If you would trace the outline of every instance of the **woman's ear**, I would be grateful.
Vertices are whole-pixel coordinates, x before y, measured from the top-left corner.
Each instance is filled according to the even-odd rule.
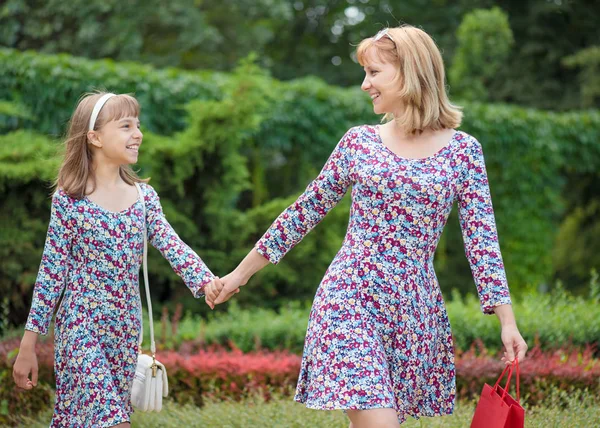
[[[88,131],[87,136],[88,143],[89,143],[97,147],[97,148],[101,148],[102,147],[102,143],[99,140],[96,131],[91,130],[93,131]]]

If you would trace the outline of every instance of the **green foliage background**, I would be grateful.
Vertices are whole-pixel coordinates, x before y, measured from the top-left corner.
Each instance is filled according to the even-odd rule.
[[[313,77],[284,82],[272,78],[249,57],[232,73],[185,72],[178,70],[158,70],[146,65],[19,52],[0,49],[0,96],[5,100],[0,106],[0,191],[2,195],[0,245],[0,292],[8,297],[11,323],[24,322],[40,258],[49,214],[49,183],[55,175],[60,151],[59,134],[81,93],[102,85],[111,91],[135,93],[143,106],[141,118],[145,135],[139,166],[141,176],[150,177],[161,198],[167,217],[181,236],[202,256],[215,273],[223,275],[233,268],[275,218],[316,175],[336,143],[350,126],[377,122],[367,97],[356,88],[340,89]],[[590,270],[599,261],[590,250],[599,245],[591,238],[583,243],[577,235],[593,206],[600,159],[600,114],[596,111],[555,113],[504,105],[467,102],[462,129],[477,137],[484,147],[501,242],[509,279],[514,295],[553,281],[557,272],[569,279],[567,287],[574,291],[587,282]],[[287,301],[311,299],[323,274],[340,245],[349,219],[349,196],[277,267],[264,268],[252,281],[252,291],[239,294],[240,304],[277,308]],[[465,257],[458,222],[453,212],[436,255],[436,272],[446,296],[454,287],[464,293],[474,293],[471,275]],[[204,312],[203,303],[193,300],[158,252],[152,252],[150,266],[155,300],[171,305],[181,300],[187,309]],[[573,267],[560,262],[578,253],[584,254]],[[568,245],[570,253],[560,256],[560,249]]]

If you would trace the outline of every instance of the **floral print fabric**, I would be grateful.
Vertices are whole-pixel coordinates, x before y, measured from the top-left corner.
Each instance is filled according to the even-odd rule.
[[[300,375],[295,399],[314,409],[352,409],[395,408],[401,422],[408,416],[432,416],[452,413],[456,394],[454,359],[451,331],[444,303],[433,267],[434,252],[455,200],[458,204],[466,254],[472,270],[483,313],[493,313],[494,306],[511,303],[498,241],[482,148],[477,139],[457,130],[449,143],[435,154],[424,159],[409,159],[398,156],[382,143],[377,127],[364,125],[350,129],[339,142],[319,175],[299,198],[278,217],[255,246],[258,252],[275,264],[314,227],[352,186],[352,202],[348,229],[341,248],[333,260],[317,290],[309,320]]]
[[[138,275],[142,261],[144,221],[146,221],[149,241],[170,263],[174,270],[184,281],[195,297],[203,297],[203,287],[214,277],[201,259],[179,238],[164,216],[158,195],[152,187],[142,183],[141,187],[146,207],[146,219],[143,218],[143,207],[139,198],[132,206],[122,212],[112,212],[104,209],[87,198],[73,199],[60,189],[53,196],[50,223],[26,329],[46,335],[58,299],[64,290],[64,295],[56,316],[55,329],[55,348],[56,402],[51,427],[107,427],[129,421],[132,410],[130,402],[130,391],[137,361],[139,335],[142,320]]]

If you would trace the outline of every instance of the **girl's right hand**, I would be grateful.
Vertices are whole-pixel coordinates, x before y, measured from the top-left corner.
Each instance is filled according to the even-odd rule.
[[[31,348],[27,347],[25,348],[21,347],[13,367],[13,378],[17,386],[22,389],[29,390],[36,386],[37,386],[38,376],[38,366],[37,357],[35,351],[35,347]],[[31,379],[28,377],[31,372]]]

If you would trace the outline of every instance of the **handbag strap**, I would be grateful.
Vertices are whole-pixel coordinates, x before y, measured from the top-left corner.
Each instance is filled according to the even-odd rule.
[[[143,238],[144,242],[143,253],[143,277],[145,285],[145,291],[147,300],[149,320],[150,335],[151,343],[150,347],[153,360],[155,360],[155,355],[156,349],[154,336],[153,321],[152,306],[149,287],[147,264],[147,253],[148,251],[147,234],[146,209],[145,198],[140,185],[136,182],[135,184],[142,204],[144,225],[143,230]],[[143,322],[142,320],[141,332],[139,340],[139,349],[141,354],[143,339]]]

